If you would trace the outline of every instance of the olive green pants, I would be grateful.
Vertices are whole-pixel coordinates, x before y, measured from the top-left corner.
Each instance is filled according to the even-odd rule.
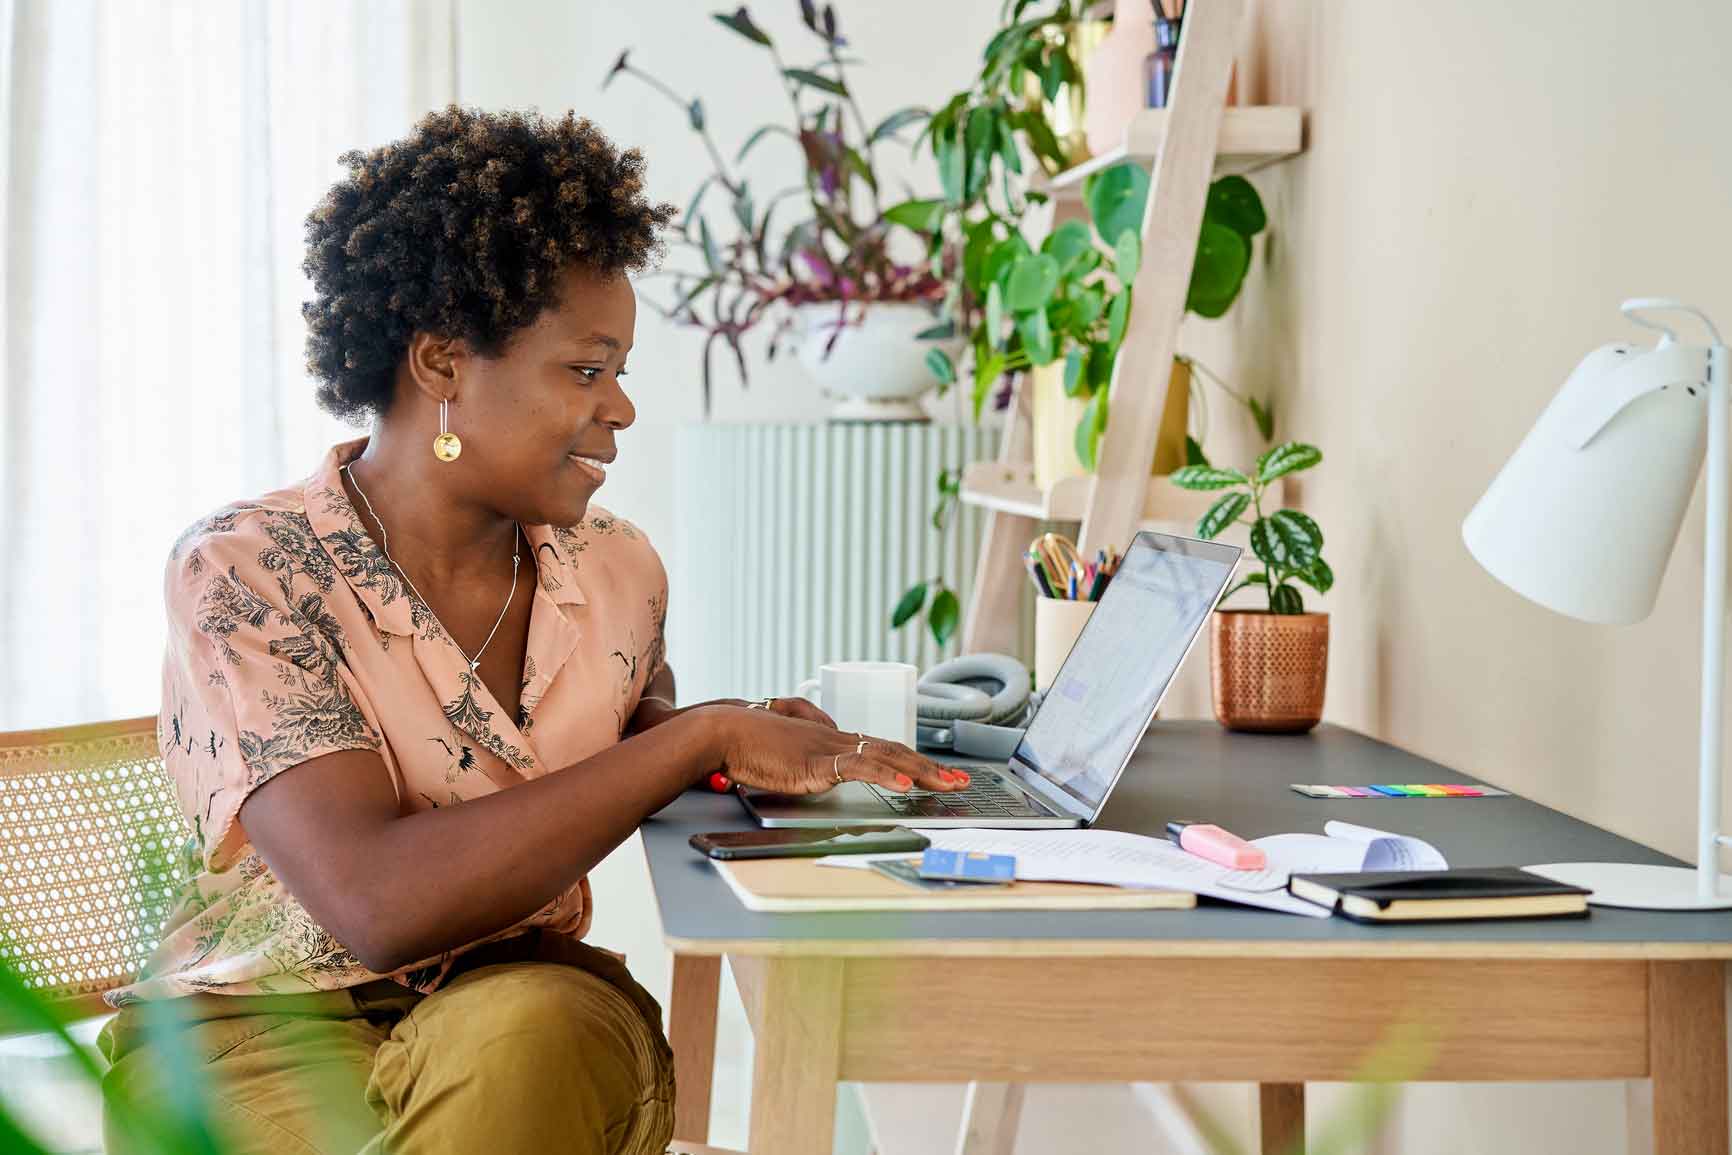
[[[570,1152],[586,1155],[634,1155],[664,1152],[672,1130],[674,1090],[671,1052],[661,1030],[659,1007],[613,956],[572,940],[533,932],[462,956],[460,972],[427,997],[385,980],[346,990],[277,996],[194,995],[158,1003],[155,1014],[171,1013],[169,1026],[136,1005],[123,1010],[104,1028],[99,1044],[112,1063],[104,1087],[146,1104],[186,1094],[188,1081],[204,1076],[202,1093],[225,1155],[419,1155],[423,1153]],[[124,1155],[133,1147],[111,1118],[106,1129],[110,1155]]]

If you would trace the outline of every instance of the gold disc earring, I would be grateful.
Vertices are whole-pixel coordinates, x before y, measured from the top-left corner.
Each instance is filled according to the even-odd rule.
[[[456,460],[461,453],[462,443],[458,436],[448,431],[448,399],[441,399],[440,410],[440,432],[433,441],[433,453],[440,461],[449,462]]]

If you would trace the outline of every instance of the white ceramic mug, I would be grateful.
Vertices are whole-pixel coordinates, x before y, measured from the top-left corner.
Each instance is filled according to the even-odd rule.
[[[899,742],[911,747],[915,746],[918,667],[905,663],[882,661],[847,661],[822,664],[818,678],[802,682],[795,693],[814,702],[834,719],[840,731]]]

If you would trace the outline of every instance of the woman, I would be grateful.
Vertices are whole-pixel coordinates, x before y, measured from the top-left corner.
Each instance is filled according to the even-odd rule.
[[[239,1152],[661,1152],[671,1130],[672,1070],[657,1006],[613,956],[581,943],[593,906],[585,875],[653,812],[720,766],[738,783],[805,793],[857,778],[895,789],[959,790],[968,780],[893,742],[863,741],[799,698],[677,706],[663,645],[667,582],[656,553],[635,526],[590,503],[636,410],[622,388],[636,305],[627,276],[654,257],[673,208],[644,200],[640,154],[617,151],[587,120],[449,109],[424,118],[406,140],[342,157],[351,170],[308,218],[309,358],[326,409],[373,424],[370,436],[335,446],[309,479],[203,518],[174,545],[164,581],[170,624],[160,728],[162,751],[193,832],[197,874],[140,979],[110,997],[122,1009],[102,1039],[117,1094],[161,1097],[174,1051],[204,1066],[217,1122]]]

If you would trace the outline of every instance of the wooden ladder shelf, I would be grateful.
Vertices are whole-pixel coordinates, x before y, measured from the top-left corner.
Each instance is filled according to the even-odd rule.
[[[1054,227],[1068,219],[1087,219],[1080,192],[1085,176],[1127,159],[1154,165],[1142,225],[1142,263],[1134,282],[1130,320],[1108,389],[1110,420],[1100,442],[1094,475],[1066,478],[1044,490],[1034,483],[1028,398],[1022,384],[1015,387],[997,462],[978,462],[964,469],[960,500],[988,509],[972,600],[965,615],[960,652],[1017,652],[1025,577],[1020,559],[1042,520],[1077,520],[1082,526],[1078,544],[1085,558],[1108,545],[1122,551],[1140,526],[1188,534],[1215,495],[1184,492],[1150,471],[1210,180],[1214,174],[1252,171],[1302,150],[1302,110],[1291,107],[1227,107],[1225,101],[1245,0],[1210,0],[1188,6],[1169,108],[1141,112],[1128,128],[1124,145],[1052,178],[1043,188],[1052,198]]]

